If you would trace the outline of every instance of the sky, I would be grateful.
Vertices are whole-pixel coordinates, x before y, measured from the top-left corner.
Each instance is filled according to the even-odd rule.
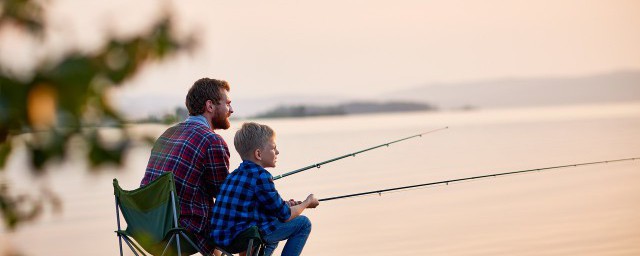
[[[186,92],[193,82],[202,77],[223,79],[231,82],[231,99],[245,100],[274,97],[364,97],[384,99],[384,93],[434,83],[454,83],[506,78],[582,76],[640,68],[640,0],[543,0],[531,1],[509,0],[458,1],[399,0],[247,1],[180,0],[172,1],[142,0],[135,3],[124,0],[103,1],[55,0],[49,10],[51,23],[58,29],[51,46],[41,51],[42,55],[69,47],[93,48],[100,44],[108,32],[123,35],[139,31],[150,24],[161,10],[171,10],[175,15],[180,33],[199,35],[200,45],[194,52],[177,56],[162,63],[151,65],[123,87],[112,93],[117,105],[136,100],[140,109],[168,110],[183,104]],[[29,56],[29,50],[12,52],[12,56]]]

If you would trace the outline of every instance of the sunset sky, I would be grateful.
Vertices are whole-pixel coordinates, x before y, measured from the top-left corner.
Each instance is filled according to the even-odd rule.
[[[42,60],[54,61],[73,49],[88,52],[101,48],[107,38],[138,34],[153,25],[164,10],[173,13],[179,34],[199,36],[199,48],[145,67],[136,77],[110,92],[110,100],[129,120],[166,114],[184,105],[185,96],[192,83],[202,77],[223,79],[230,82],[235,117],[247,117],[293,99],[309,105],[323,100],[364,99],[386,101],[400,90],[421,100],[435,88],[455,96],[457,106],[434,105],[440,111],[250,120],[270,125],[278,132],[279,167],[268,170],[276,175],[376,145],[445,126],[450,129],[334,163],[318,171],[292,176],[278,185],[285,198],[302,198],[312,192],[320,198],[494,173],[638,157],[640,147],[640,0],[251,0],[37,0],[44,3],[47,25],[46,41],[29,40],[28,34],[15,27],[0,30],[0,64],[10,72],[26,74]],[[329,202],[305,214],[313,220],[314,233],[304,249],[307,255],[443,255],[640,255],[640,193],[638,160],[508,177]],[[131,143],[121,166],[105,166],[104,172],[95,172],[85,156],[91,145],[73,136],[67,145],[64,161],[53,160],[35,180],[27,170],[38,141],[50,142],[46,133],[35,132],[12,137],[14,148],[7,159],[1,182],[16,192],[54,191],[53,200],[65,203],[62,214],[49,215],[50,205],[44,204],[45,216],[12,232],[0,230],[0,255],[75,255],[88,250],[98,256],[117,254],[112,183],[116,177],[126,189],[138,188],[152,150],[147,143]],[[111,147],[121,135],[115,128],[90,126],[82,130],[86,137]],[[126,132],[134,138],[154,138],[161,135],[168,125],[126,125]],[[232,120],[231,129],[215,131],[225,139],[231,152],[230,168],[235,168],[242,161],[233,148],[233,134],[244,120]],[[36,112],[54,116],[41,108],[53,111],[56,99],[32,97]],[[573,97],[610,95],[611,101],[567,101],[556,88]],[[501,103],[494,99],[523,103],[524,99],[541,103],[490,108],[480,102]],[[525,84],[530,90],[489,90],[481,85],[495,85],[499,81],[504,88]],[[616,91],[607,74],[617,74],[623,89]],[[410,89],[429,86],[423,95]],[[82,116],[91,122],[91,109]],[[70,235],[74,240],[73,246],[67,246]],[[64,122],[69,114],[59,114]],[[566,81],[577,81],[571,88]],[[510,81],[535,81],[517,84]]]
[[[125,87],[114,94],[115,99],[154,99],[163,105],[153,107],[170,109],[182,104],[187,88],[198,78],[207,77],[224,79],[232,83],[232,99],[249,99],[261,97],[308,95],[320,97],[334,95],[376,97],[390,91],[434,83],[452,83],[508,78],[582,76],[624,70],[640,70],[640,2],[633,0],[596,1],[582,0],[538,1],[436,1],[416,0],[386,1],[377,0],[339,1],[335,0],[319,1],[165,1],[169,5],[159,5],[157,0],[138,1],[136,5],[124,0],[102,1],[55,0],[49,10],[51,23],[56,28],[57,40],[52,47],[64,48],[76,44],[89,49],[100,43],[108,31],[124,34],[135,32],[152,23],[154,15],[168,8],[176,14],[180,32],[200,34],[200,47],[190,55],[184,54],[159,65],[149,67]],[[5,48],[3,58],[16,56],[28,59],[29,53],[12,50],[9,57]]]

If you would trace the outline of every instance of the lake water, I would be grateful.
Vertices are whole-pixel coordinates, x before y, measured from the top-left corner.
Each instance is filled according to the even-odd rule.
[[[372,196],[324,202],[317,208],[304,211],[314,224],[313,232],[303,252],[307,255],[640,255],[640,161],[628,161],[488,179]],[[348,158],[276,181],[276,186],[285,198],[303,199],[310,192],[321,198],[365,191],[501,172],[640,156],[640,103],[615,104],[450,112],[429,112],[293,119],[257,120],[276,129],[279,154],[278,168],[269,170],[275,175],[348,153],[444,126],[448,129]],[[48,214],[36,222],[21,226],[17,232],[1,231],[0,236],[0,254],[15,250],[28,255],[118,255],[118,245],[114,230],[116,226],[111,180],[117,178],[123,187],[130,189],[137,187],[144,171],[151,148],[139,145],[130,153],[124,168],[90,172],[82,158],[76,157],[51,169],[47,176],[39,180],[32,180],[24,169],[25,152],[16,150],[7,165],[7,174],[16,190],[31,190],[36,183],[44,182],[62,197],[64,209],[61,214]],[[167,126],[146,125],[134,129],[157,137]],[[220,132],[233,150],[232,135],[240,124],[237,120],[230,130]],[[240,159],[234,150],[231,162],[233,168],[238,166]]]

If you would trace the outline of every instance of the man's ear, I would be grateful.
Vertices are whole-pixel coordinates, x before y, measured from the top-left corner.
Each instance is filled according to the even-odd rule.
[[[206,108],[205,110],[209,112],[216,112],[214,111],[215,109],[215,105],[212,100],[207,100],[205,104],[205,108]]]
[[[259,149],[255,149],[254,152],[254,156],[256,160],[262,160],[261,157],[261,150]]]

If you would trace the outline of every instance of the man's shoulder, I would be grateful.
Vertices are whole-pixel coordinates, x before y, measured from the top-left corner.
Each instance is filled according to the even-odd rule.
[[[194,122],[182,122],[177,124],[170,128],[179,131],[182,136],[189,137],[196,140],[205,140],[211,143],[216,144],[226,144],[223,138],[218,134],[214,132],[206,126],[202,124]]]

